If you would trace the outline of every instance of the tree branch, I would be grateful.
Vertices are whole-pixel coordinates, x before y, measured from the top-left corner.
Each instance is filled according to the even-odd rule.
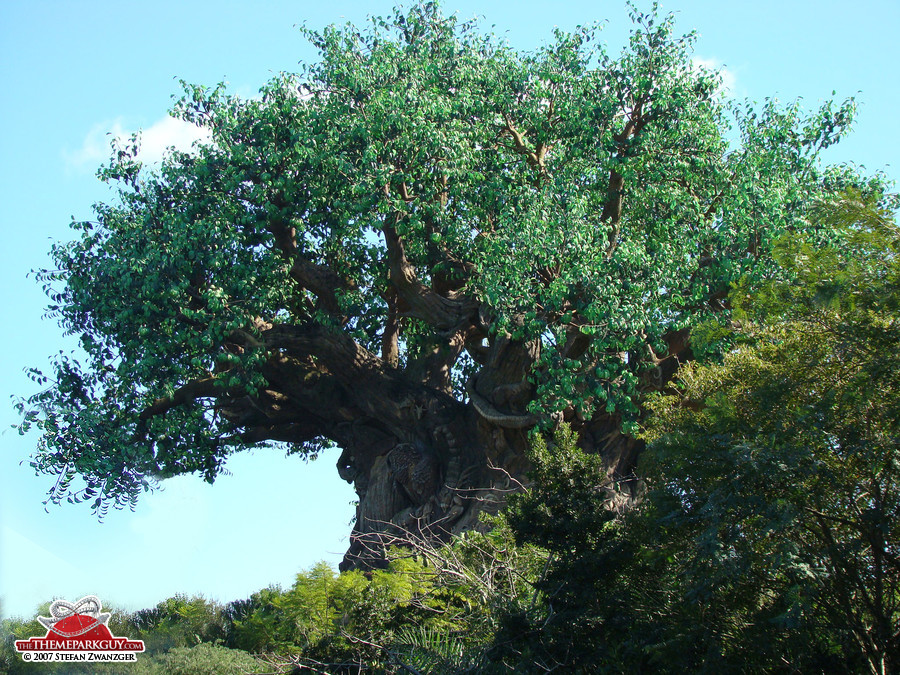
[[[385,322],[385,326],[382,335],[382,359],[388,364],[393,367],[397,366],[399,362],[399,324],[397,294],[395,288],[390,287],[386,295],[387,309],[387,314]]]
[[[533,151],[525,141],[525,134],[519,132],[513,124],[511,117],[507,114],[503,113],[505,125],[501,132],[509,135],[512,139],[514,144],[513,149],[519,154],[523,155],[530,166],[539,170],[542,174],[546,171],[544,163],[544,159],[550,147],[540,142]]]
[[[351,284],[336,273],[328,266],[314,263],[303,256],[296,243],[296,228],[280,218],[268,218],[265,223],[266,230],[273,235],[276,246],[284,259],[292,263],[289,274],[297,282],[300,287],[308,290],[316,296],[325,310],[334,315],[340,315],[336,290],[351,288]]]
[[[316,295],[324,309],[336,316],[340,316],[340,309],[336,289],[349,289],[352,285],[342,278],[329,267],[313,263],[298,254],[294,258],[290,271],[290,276],[302,287]]]
[[[610,259],[614,253],[618,243],[624,191],[624,177],[615,168],[611,168],[607,191],[607,199],[600,218],[601,222],[608,221],[610,225],[607,249],[605,253],[606,259]],[[628,154],[629,149],[628,142],[629,138],[637,137],[650,119],[649,115],[643,115],[644,99],[640,99],[633,107],[628,120],[621,133],[613,137],[616,143],[616,160],[623,160]]]
[[[470,378],[466,385],[466,391],[473,406],[480,416],[491,423],[504,428],[513,429],[527,429],[537,424],[539,420],[537,416],[529,414],[523,415],[504,413],[498,410],[485,398],[478,394],[474,387],[473,378]]]
[[[382,229],[384,234],[388,256],[389,278],[399,296],[409,308],[411,315],[424,321],[438,330],[454,332],[468,323],[472,322],[478,303],[450,291],[447,297],[441,295],[426,286],[417,277],[415,268],[407,258],[403,244],[396,230],[396,225],[401,217],[399,213],[394,215],[392,224],[386,222]]]
[[[138,419],[142,422],[147,422],[150,418],[163,414],[173,408],[203,397],[212,397],[222,392],[216,385],[217,377],[208,377],[192,381],[178,389],[172,396],[156,399],[152,405],[144,409],[140,414]]]
[[[136,442],[145,439],[147,430],[147,423],[153,417],[164,414],[169,410],[204,397],[212,397],[222,392],[216,385],[216,379],[214,376],[192,381],[178,389],[172,396],[156,399],[153,404],[145,408],[139,415],[133,439]]]

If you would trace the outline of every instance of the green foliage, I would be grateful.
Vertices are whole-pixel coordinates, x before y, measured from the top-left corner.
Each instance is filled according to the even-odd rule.
[[[393,663],[400,666],[423,667],[425,672],[490,672],[493,665],[489,656],[489,649],[509,616],[531,612],[538,599],[535,585],[548,563],[545,550],[528,544],[518,545],[505,517],[483,515],[483,530],[465,532],[443,546],[419,540],[411,541],[413,556],[408,553],[396,562],[404,561],[404,568],[416,578],[416,597],[397,619],[398,631],[387,647]]]
[[[252,651],[272,651],[289,654],[301,654],[329,658],[332,654],[348,647],[344,634],[356,631],[378,633],[389,619],[389,613],[394,604],[401,601],[403,593],[401,589],[394,595],[393,579],[387,579],[383,573],[369,580],[360,571],[336,575],[330,566],[320,562],[307,572],[299,574],[293,587],[286,591],[271,589],[254,596],[255,610],[242,619],[235,622],[231,642],[236,646]],[[360,619],[365,620],[362,626],[355,622]]]
[[[653,508],[676,538],[669,545],[688,594],[711,609],[722,650],[740,662],[763,657],[772,665],[785,656],[809,667],[809,659],[832,659],[876,672],[895,667],[900,657],[900,569],[897,565],[900,497],[900,395],[894,351],[900,340],[900,258],[900,231],[893,220],[894,197],[851,190],[820,206],[818,222],[829,227],[835,242],[827,247],[796,235],[777,242],[777,258],[796,280],[793,285],[769,283],[758,296],[738,297],[745,322],[743,342],[726,355],[721,365],[692,364],[680,374],[681,390],[655,400],[646,436],[651,443],[646,466],[654,487]],[[761,652],[759,644],[774,645],[772,654]]]
[[[532,440],[530,490],[512,497],[507,519],[518,543],[540,546],[550,553],[541,574],[535,579],[533,603],[520,611],[507,613],[487,655],[492,663],[517,672],[541,672],[559,667],[567,672],[645,672],[651,664],[639,648],[641,642],[652,638],[654,614],[647,612],[647,597],[657,586],[647,574],[623,517],[610,508],[615,499],[600,456],[586,454],[576,446],[576,436],[566,424],[556,429],[551,444],[537,433]]]
[[[141,659],[128,671],[128,675],[245,675],[249,673],[264,672],[264,665],[248,653],[218,645],[207,643],[201,643],[191,647],[176,647],[164,653],[148,659]]]
[[[384,659],[380,645],[393,634],[398,615],[412,602],[415,593],[424,593],[427,588],[395,565],[391,569],[364,574],[358,570],[336,574],[328,564],[320,563],[300,575],[290,590],[267,589],[254,595],[234,620],[229,633],[228,644],[252,652],[270,652],[327,663],[361,663],[374,667]]]
[[[491,531],[467,533],[446,545],[411,540],[412,548],[396,550],[387,569],[368,572],[350,571],[337,574],[324,562],[300,574],[290,590],[264,589],[247,600],[229,604],[225,612],[229,617],[226,645],[253,653],[275,654],[294,663],[383,672],[405,672],[406,667],[425,668],[424,672],[455,672],[471,667],[488,668],[483,654],[507,614],[523,611],[535,603],[534,583],[543,568],[547,556],[532,546],[517,547],[503,518],[493,518]]]
[[[200,596],[189,597],[182,595],[176,595],[157,604],[154,608],[137,611],[128,617],[127,626],[130,635],[145,641],[146,652],[152,654],[165,652],[176,647],[190,647],[203,643],[218,643],[223,641],[227,634],[227,625],[223,607],[218,603],[206,599]]]
[[[556,33],[546,47],[524,54],[425,2],[359,29],[349,26],[305,31],[321,57],[295,75],[279,74],[252,100],[187,83],[173,114],[208,129],[212,139],[192,153],[172,152],[154,172],[139,166],[136,139],[119,146],[100,177],[121,187],[117,204],[98,204],[96,221],[72,224],[79,239],[53,247],[54,269],[39,274],[51,298],[50,314],[80,340],[86,358],[58,357],[50,374],[33,373],[48,388],[20,404],[23,432],[35,426],[43,434],[33,468],[58,477],[49,500],[89,500],[96,510],[131,504],[156,478],[195,472],[213,481],[228,454],[259,441],[224,409],[273,387],[273,361],[280,352],[261,337],[272,327],[325,326],[376,353],[391,316],[389,300],[398,262],[386,239],[395,235],[424,287],[472,300],[489,335],[543,343],[539,360],[527,375],[537,388],[531,411],[547,413],[575,405],[588,419],[595,410],[620,414],[631,431],[637,418],[641,376],[667,333],[711,319],[732,282],[743,279],[752,286],[781,273],[768,251],[782,233],[809,231],[808,211],[827,189],[817,152],[839,139],[854,115],[852,101],[804,115],[798,105],[726,106],[716,97],[717,75],[691,66],[692,35],[677,37],[671,16],[632,11],[635,29],[622,55],[607,55],[592,26]],[[420,359],[445,345],[450,326],[414,306],[399,319],[399,368],[412,376]],[[453,364],[457,397],[476,362],[464,358]],[[325,396],[333,384],[323,377],[310,384],[311,396]],[[732,148],[725,140],[733,127],[740,139]],[[574,338],[586,345],[577,351],[564,347]],[[306,452],[322,447],[311,433]]]
[[[40,672],[40,665],[24,663],[15,651],[15,640],[26,639],[33,636],[44,636],[47,629],[34,618],[29,620],[19,617],[11,617],[0,620],[0,668],[0,672],[14,674]],[[37,608],[36,616],[40,616],[43,611],[43,616],[49,616],[49,602]]]
[[[433,626],[415,625],[406,625],[398,634],[392,647],[396,660],[417,672],[425,672],[437,675],[449,675],[470,670],[472,664],[462,641],[459,637]]]
[[[554,433],[553,441],[549,446],[542,435],[534,434],[529,457],[533,468],[528,475],[532,485],[526,493],[511,495],[508,519],[513,530],[526,537],[525,541],[553,551],[583,557],[599,543],[591,537],[601,538],[616,516],[605,501],[614,497],[613,491],[599,478],[604,474],[601,456],[587,454],[578,448],[576,435],[568,425],[562,424]]]

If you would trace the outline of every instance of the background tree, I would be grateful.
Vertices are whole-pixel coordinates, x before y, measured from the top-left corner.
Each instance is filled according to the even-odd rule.
[[[222,642],[226,638],[228,626],[224,609],[220,604],[202,597],[189,597],[179,594],[162,601],[152,608],[139,610],[129,615],[127,623],[127,633],[144,640],[146,653],[164,652],[176,647],[191,647],[203,642],[216,643]]]
[[[837,667],[876,673],[894,672],[900,663],[900,541],[897,530],[900,502],[900,403],[895,350],[900,338],[900,233],[893,218],[897,202],[875,184],[862,191],[851,188],[839,198],[823,204],[816,219],[835,238],[831,245],[797,235],[784,236],[776,245],[776,258],[794,279],[794,284],[768,283],[760,293],[748,296],[740,283],[732,296],[741,308],[741,342],[725,356],[722,365],[694,363],[681,371],[679,392],[654,400],[647,434],[653,442],[646,456],[653,495],[648,502],[671,536],[663,544],[684,584],[681,590],[706,611],[695,615],[695,625],[717,642],[724,659],[741,664],[764,655],[761,645],[774,645],[769,668],[782,660],[802,669],[831,670]]]
[[[279,75],[255,99],[243,100],[217,88],[188,86],[174,113],[209,130],[212,140],[192,153],[172,152],[157,171],[141,170],[136,139],[118,148],[102,177],[121,186],[117,204],[99,204],[95,221],[73,224],[80,238],[53,248],[56,269],[41,273],[53,303],[50,310],[67,332],[80,336],[86,363],[61,355],[49,375],[34,374],[48,389],[22,402],[23,432],[34,425],[43,432],[33,467],[57,477],[50,499],[90,500],[96,510],[130,504],[157,479],[196,471],[212,482],[230,453],[272,441],[305,455],[332,443],[344,449],[337,470],[360,494],[347,566],[380,561],[382,536],[413,530],[443,536],[473,527],[527,469],[527,429],[565,419],[574,427],[581,447],[602,457],[610,504],[633,498],[635,463],[642,444],[632,436],[645,392],[660,388],[687,357],[689,328],[701,322],[726,322],[728,284],[742,277],[754,283],[779,272],[768,251],[783,231],[806,232],[808,206],[829,188],[816,157],[840,136],[852,117],[852,103],[804,117],[796,106],[725,110],[716,95],[717,76],[691,65],[691,37],[674,37],[671,17],[633,12],[636,28],[624,53],[613,59],[597,44],[592,28],[557,34],[546,48],[524,55],[425,3],[359,30],[351,26],[307,33],[322,57],[297,75]]]

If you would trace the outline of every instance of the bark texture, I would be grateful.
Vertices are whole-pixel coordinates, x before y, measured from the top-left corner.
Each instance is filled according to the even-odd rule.
[[[449,384],[419,368],[400,369],[358,345],[341,331],[311,324],[305,327],[263,325],[260,338],[252,338],[255,348],[264,347],[271,355],[264,371],[269,387],[254,397],[219,398],[219,411],[243,430],[244,441],[271,439],[299,443],[318,437],[332,438],[343,450],[336,468],[340,476],[355,487],[359,500],[351,541],[341,568],[375,568],[383,562],[384,547],[410,534],[443,539],[478,526],[480,512],[495,512],[504,506],[506,495],[526,485],[528,432],[539,420],[526,409],[535,392],[527,377],[540,353],[538,343],[514,341],[507,336],[484,337],[482,349],[474,350],[484,362],[466,385],[467,400],[459,401],[448,393]],[[608,468],[610,505],[618,508],[635,496],[634,468],[641,444],[619,432],[619,420],[604,414],[585,421],[570,408],[554,420],[568,422],[578,431],[583,449],[602,454]],[[149,413],[157,413],[189,396],[209,393],[199,384],[176,394],[172,402],[158,401]],[[250,336],[235,335],[232,350],[247,347]],[[457,332],[467,334],[480,330],[471,325]]]

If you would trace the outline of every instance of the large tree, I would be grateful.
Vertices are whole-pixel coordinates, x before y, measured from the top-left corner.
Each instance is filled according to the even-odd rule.
[[[806,231],[808,204],[844,178],[819,168],[817,154],[840,136],[853,115],[851,102],[804,117],[797,106],[726,107],[719,94],[719,77],[691,62],[692,37],[675,37],[671,18],[633,12],[635,30],[620,57],[608,57],[590,28],[562,33],[536,52],[523,54],[425,3],[359,30],[350,26],[307,32],[322,58],[296,75],[279,75],[251,100],[229,95],[220,87],[189,86],[173,113],[208,130],[211,140],[188,153],[173,151],[154,171],[140,167],[137,139],[118,148],[102,176],[121,187],[115,203],[98,205],[95,220],[72,224],[80,238],[52,249],[57,269],[43,273],[55,314],[67,332],[79,336],[85,357],[59,357],[46,390],[22,403],[24,426],[42,430],[34,468],[58,476],[49,498],[89,499],[97,510],[131,503],[157,479],[196,472],[212,482],[231,453],[260,444],[283,443],[300,455],[331,444],[343,448],[337,471],[360,495],[354,534],[345,565],[377,560],[381,535],[412,529],[444,535],[471,527],[525,476],[528,430],[568,421],[581,447],[603,457],[610,505],[627,503],[635,494],[634,466],[642,445],[632,436],[645,393],[663,386],[690,352],[687,339],[691,327],[728,321],[727,290],[739,277],[750,284],[779,272],[769,256],[770,242],[787,230]]]
[[[723,650],[739,660],[764,653],[759,644],[777,645],[769,657],[796,653],[796,661],[838,656],[855,672],[895,673],[900,665],[900,394],[895,352],[900,340],[900,231],[895,220],[899,200],[874,181],[866,193],[851,190],[822,209],[821,218],[839,238],[833,246],[818,246],[800,236],[784,236],[776,245],[775,256],[797,281],[792,284],[766,284],[761,292],[748,296],[740,285],[733,294],[741,322],[740,341],[719,364],[690,364],[679,372],[679,391],[655,399],[646,437],[653,442],[644,456],[651,493],[649,518],[666,524],[655,528],[655,548],[671,555],[669,566],[705,616]],[[782,637],[764,635],[787,627],[792,631]]]

